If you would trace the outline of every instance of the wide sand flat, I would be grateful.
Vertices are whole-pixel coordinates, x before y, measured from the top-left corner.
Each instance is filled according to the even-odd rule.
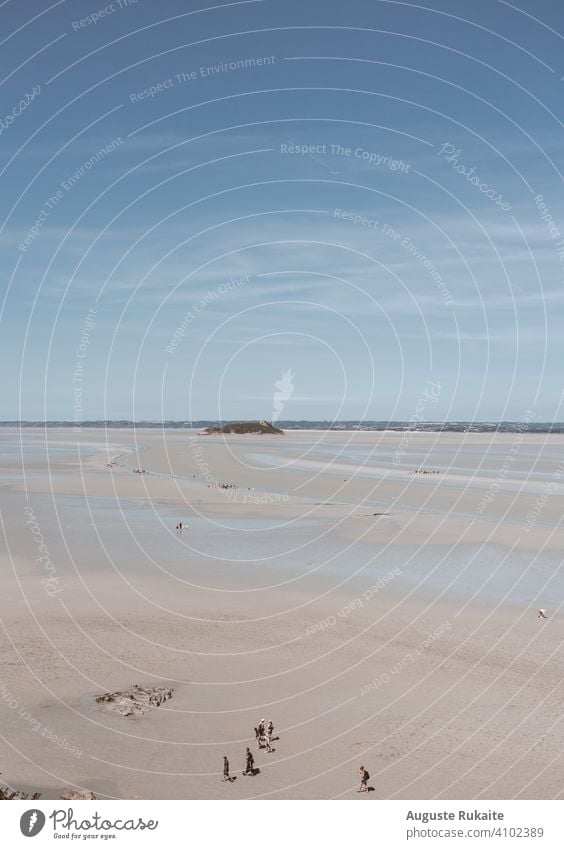
[[[0,430],[2,547],[0,609],[0,772],[10,785],[56,797],[66,785],[77,785],[109,798],[350,798],[360,763],[367,764],[376,798],[552,798],[562,795],[562,701],[564,619],[558,611],[564,589],[560,569],[564,504],[558,464],[564,456],[564,437],[540,435],[410,434],[405,452],[399,454],[401,434],[291,432],[283,437],[207,437],[176,431],[48,431],[49,452],[42,431],[23,431],[23,453],[18,454],[19,432]],[[134,683],[175,687],[172,700],[135,720],[106,713],[93,697]],[[280,737],[272,754],[255,751],[253,728],[261,717],[272,718]],[[241,776],[245,746],[253,748],[260,775]],[[223,754],[229,755],[236,782],[220,781]],[[415,469],[440,469],[437,475],[412,475]],[[548,621],[536,619],[537,607],[548,607]],[[179,519],[190,526],[180,537],[174,530]],[[238,489],[216,489],[215,481],[237,484]],[[108,457],[118,457],[119,467],[105,468]]]

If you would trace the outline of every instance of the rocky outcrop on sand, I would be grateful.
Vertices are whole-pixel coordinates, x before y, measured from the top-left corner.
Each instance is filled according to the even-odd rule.
[[[41,797],[41,793],[35,793],[30,796],[29,794],[19,791],[15,790],[11,790],[6,784],[4,787],[0,786],[0,800],[26,800],[30,799],[35,800]]]
[[[130,688],[123,691],[117,691],[113,693],[106,693],[96,698],[96,702],[110,710],[118,713],[123,716],[132,716],[141,715],[150,710],[159,706],[164,702],[172,697],[173,689],[169,688],[143,687],[135,684]]]
[[[95,800],[96,798],[94,794],[90,791],[84,790],[80,790],[72,788],[66,788],[61,794],[60,798],[64,800],[72,801],[81,800]]]

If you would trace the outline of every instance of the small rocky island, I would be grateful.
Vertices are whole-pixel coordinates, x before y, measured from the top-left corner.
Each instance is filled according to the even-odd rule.
[[[238,422],[231,422],[221,426],[210,426],[202,432],[207,435],[218,434],[266,434],[283,435],[283,431],[265,420],[260,421]]]

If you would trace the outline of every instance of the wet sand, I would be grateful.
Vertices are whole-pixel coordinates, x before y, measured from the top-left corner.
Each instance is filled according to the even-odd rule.
[[[206,437],[179,431],[51,430],[44,432],[24,430],[21,453],[19,432],[2,429],[0,433],[2,535],[0,613],[0,772],[8,784],[56,798],[66,785],[85,787],[101,798],[353,798],[360,762],[369,768],[375,798],[551,798],[561,796],[562,724],[560,718],[564,621],[558,610],[564,589],[560,566],[564,504],[560,476],[564,437],[543,435],[409,434],[406,447],[401,434],[290,432],[283,437]],[[107,714],[94,698],[134,685],[175,688],[172,699],[139,717]],[[275,721],[274,753],[256,752],[253,730],[261,716]],[[254,750],[258,776],[241,776],[246,745]],[[228,754],[236,782],[221,783],[222,755]],[[549,620],[537,620],[537,607],[547,607]],[[180,537],[174,528],[180,520],[189,526]],[[414,470],[439,469],[439,474],[413,474]],[[238,489],[217,489],[216,483],[236,484]],[[121,465],[104,467],[112,457]]]

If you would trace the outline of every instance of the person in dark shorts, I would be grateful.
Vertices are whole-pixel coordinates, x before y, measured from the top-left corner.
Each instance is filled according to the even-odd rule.
[[[231,781],[231,778],[229,772],[229,762],[227,756],[223,756],[223,781]]]
[[[370,776],[368,772],[362,764],[359,771],[361,778],[360,786],[356,792],[368,792],[368,781]]]
[[[246,761],[246,767],[243,774],[254,774],[254,758],[251,751],[247,746],[245,755]]]

